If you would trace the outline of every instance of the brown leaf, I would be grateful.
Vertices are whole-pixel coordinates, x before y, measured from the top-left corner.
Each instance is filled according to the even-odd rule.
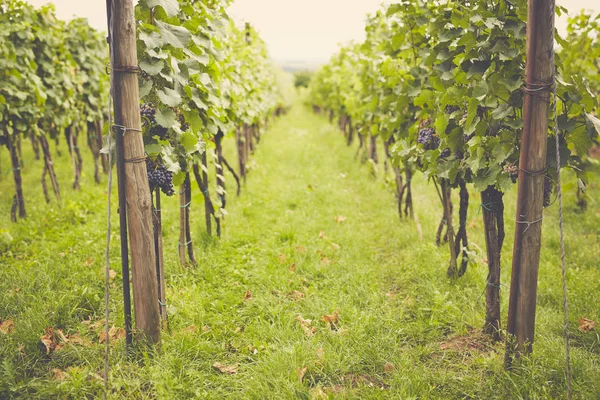
[[[339,310],[337,310],[331,315],[323,315],[322,320],[326,322],[328,325],[330,329],[336,329],[337,331],[337,326],[339,314]]]
[[[394,364],[388,362],[384,364],[384,371],[387,372],[393,372],[395,368]]]
[[[121,328],[118,328],[113,326],[109,329],[108,336],[110,341],[112,342],[120,340],[125,338],[126,334],[125,329]],[[99,339],[99,343],[105,343],[106,341],[106,331],[104,330],[100,332]]]
[[[327,239],[327,236],[326,236],[324,231],[320,231],[319,236],[322,239]]]
[[[49,354],[55,351],[57,345],[56,338],[53,327],[46,327],[45,330],[45,334],[41,336],[38,346],[45,354]]]
[[[287,258],[285,254],[280,254],[278,257],[280,263],[282,264],[286,263]]]
[[[596,322],[590,319],[586,318],[582,318],[577,321],[580,323],[579,330],[583,332],[589,332],[593,330],[596,326]]]
[[[317,351],[316,353],[319,360],[322,361],[324,360],[325,356],[324,350],[321,346]]]
[[[202,329],[204,333],[205,332],[209,332],[210,331],[210,327],[206,325],[204,325]]]
[[[297,371],[297,376],[299,381],[302,382],[303,379],[309,367],[305,366],[301,368],[298,368]]]
[[[116,278],[117,274],[117,272],[111,269],[109,271],[109,279],[112,280]]]
[[[296,319],[300,324],[302,328],[307,336],[312,336],[317,330],[317,328],[312,326],[312,320],[308,319],[303,319],[299,314],[296,318]]]
[[[59,381],[63,381],[69,379],[70,377],[68,373],[64,371],[57,368],[53,368],[51,371],[53,376],[53,379]]]
[[[238,371],[238,364],[230,365],[229,366],[225,364],[218,362],[214,362],[213,367],[220,371],[222,373],[232,375],[236,374]]]
[[[252,299],[252,294],[250,290],[247,290],[246,294],[245,292],[244,300],[247,301]]]
[[[342,215],[338,216],[337,216],[334,218],[335,222],[340,223],[341,223],[345,222],[347,218],[346,216],[340,216]]]
[[[300,300],[305,297],[305,294],[299,291],[295,290],[291,292],[290,291],[289,296],[296,301]]]
[[[290,267],[289,270],[292,272],[296,271],[296,266],[294,262]]]
[[[93,257],[92,259],[91,257],[89,258],[85,261],[84,261],[83,265],[87,267],[91,267],[94,263]]]
[[[333,242],[330,244],[333,249],[338,250],[342,247],[338,244]]]
[[[296,252],[301,253],[306,253],[306,251],[307,251],[305,246],[296,246]]]
[[[4,321],[0,319],[0,333],[7,334],[9,334],[13,332],[15,328],[14,322],[11,320],[4,320]]]
[[[182,333],[190,334],[194,334],[197,333],[198,329],[195,325],[190,325],[182,330]]]
[[[332,262],[326,255],[322,255],[320,262],[323,264],[328,265],[332,263]]]

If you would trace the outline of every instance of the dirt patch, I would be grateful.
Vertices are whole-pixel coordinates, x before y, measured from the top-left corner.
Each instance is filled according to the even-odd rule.
[[[440,349],[445,351],[468,352],[490,352],[493,348],[493,343],[488,335],[484,334],[481,329],[472,329],[463,335],[456,335],[449,338],[440,344]]]

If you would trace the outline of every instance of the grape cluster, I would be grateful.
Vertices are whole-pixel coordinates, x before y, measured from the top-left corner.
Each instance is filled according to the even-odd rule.
[[[449,157],[452,153],[450,149],[448,147],[441,152],[439,157],[441,158],[445,158]]]
[[[445,109],[445,113],[448,114],[452,114],[454,112],[459,110],[460,108],[458,106],[452,105],[446,105]]]
[[[152,103],[146,103],[140,106],[140,115],[147,120],[150,125],[155,125],[156,123],[155,117],[156,111],[156,109]]]
[[[150,159],[146,159],[146,165],[148,174],[148,178],[150,186],[151,191],[156,188],[160,188],[163,193],[168,196],[171,196],[175,194],[173,183],[173,176],[172,172],[167,170],[163,165],[158,164]]]
[[[430,128],[424,128],[419,130],[417,141],[418,143],[423,144],[426,150],[431,150],[435,149],[439,146],[440,140],[439,136],[437,136],[434,129]]]
[[[544,181],[543,203],[543,207],[547,207],[550,205],[551,201],[551,195],[553,191],[554,187],[552,178],[548,175],[546,175]]]
[[[179,121],[181,126],[181,130],[184,131],[184,132],[189,130],[190,126],[186,121],[184,115],[180,113],[179,115],[178,113],[178,121]]]
[[[519,169],[517,164],[515,163],[510,163],[506,165],[505,165],[503,169],[505,173],[507,173],[511,179],[513,183],[517,183],[516,182],[518,178]]]

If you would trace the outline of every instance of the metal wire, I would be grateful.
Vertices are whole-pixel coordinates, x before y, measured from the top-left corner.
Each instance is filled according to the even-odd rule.
[[[560,167],[561,163],[560,148],[560,143],[558,127],[557,102],[556,83],[553,90],[554,101],[553,109],[554,115],[554,131],[556,146],[557,184],[557,194],[559,210],[560,249],[561,253],[561,268],[562,280],[563,300],[564,322],[563,330],[565,338],[566,371],[568,398],[572,399],[571,368],[568,323],[568,308],[567,293],[566,270],[566,260],[565,249],[564,228],[563,205],[561,181],[561,172]],[[556,66],[554,72],[554,78],[556,82]]]

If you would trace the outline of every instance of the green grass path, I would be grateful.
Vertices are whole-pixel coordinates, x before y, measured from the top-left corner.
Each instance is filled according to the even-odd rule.
[[[483,325],[486,269],[477,194],[472,191],[469,224],[474,260],[465,277],[453,283],[446,278],[447,249],[434,246],[434,233],[442,211],[434,191],[419,174],[415,179],[414,200],[423,234],[420,239],[414,222],[399,220],[391,181],[380,164],[374,178],[372,165],[355,160],[356,147],[347,147],[340,133],[323,118],[298,105],[270,126],[253,157],[247,183],[236,199],[233,179],[228,177],[228,212],[221,241],[205,237],[202,197],[195,186],[191,217],[198,269],[183,269],[177,264],[178,200],[169,198],[163,205],[169,322],[160,351],[132,361],[125,357],[122,340],[111,349],[111,398],[187,399],[192,398],[362,398],[561,398],[565,392],[560,284],[555,209],[548,209],[541,269],[535,355],[518,366],[518,373],[508,374],[502,369],[503,345],[493,346],[472,334],[461,342],[453,339]],[[93,185],[92,165],[86,162],[81,193],[71,192],[69,186],[70,161],[64,155],[57,163],[65,198],[61,207],[44,205],[38,181],[41,170],[39,160],[24,170],[30,219],[15,225],[8,222],[11,187],[9,176],[0,181],[0,318],[15,320],[15,332],[0,336],[0,398],[92,398],[101,394],[102,345],[68,346],[49,357],[42,356],[36,344],[48,325],[97,343],[100,328],[90,329],[84,320],[101,321],[103,313],[102,261],[104,244],[106,187]],[[573,357],[576,392],[583,398],[600,398],[600,340],[595,332],[584,334],[576,330],[577,318],[599,319],[600,243],[600,216],[595,205],[584,218],[567,209],[568,248],[573,269],[569,273],[574,341]],[[508,285],[514,209],[512,195],[507,197],[507,239],[504,254],[502,281]],[[114,283],[111,292],[112,324],[123,326],[120,288]],[[117,228],[113,232],[113,270],[119,270]],[[217,362],[236,370],[235,374],[222,373],[212,366]],[[503,288],[502,311],[506,319],[507,290]],[[338,320],[329,325],[322,316],[338,314]],[[67,372],[62,381],[53,369]],[[599,191],[596,183],[591,189],[596,198]]]

